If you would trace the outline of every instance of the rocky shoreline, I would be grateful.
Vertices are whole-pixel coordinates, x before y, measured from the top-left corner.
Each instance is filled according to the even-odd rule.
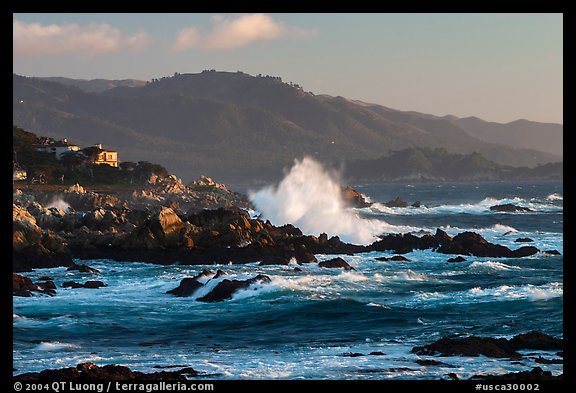
[[[521,258],[541,252],[556,254],[555,250],[542,251],[533,246],[523,246],[513,249],[489,242],[477,233],[463,232],[452,237],[438,228],[435,233],[383,234],[370,245],[347,244],[335,236],[329,238],[327,234],[305,235],[293,225],[276,226],[252,215],[252,206],[247,198],[205,177],[185,187],[178,178],[172,176],[162,179],[153,179],[147,187],[122,194],[89,191],[78,185],[59,191],[46,191],[13,189],[13,296],[55,295],[57,289],[51,277],[43,277],[34,283],[27,277],[17,274],[39,268],[63,267],[99,276],[100,271],[73,260],[106,259],[130,262],[145,262],[166,265],[177,263],[184,265],[237,264],[258,262],[262,265],[278,265],[316,263],[322,268],[354,270],[341,256],[318,263],[315,254],[346,255],[376,251],[403,254],[416,250],[431,249],[437,253],[458,255],[449,262],[466,261],[462,256],[505,258]],[[462,338],[447,337],[426,346],[413,348],[413,353],[425,356],[485,356],[498,358],[523,359],[517,349],[547,349],[562,350],[562,340],[533,331],[510,340],[472,337]],[[14,378],[24,380],[80,380],[99,379],[185,380],[187,376],[198,376],[193,369],[187,368],[177,371],[163,371],[149,374],[133,371],[123,366],[110,365],[101,367],[91,363],[63,369],[21,374]],[[245,280],[223,279],[209,292],[196,301],[217,302],[230,299],[236,290],[271,281],[267,275],[257,274]],[[204,285],[203,279],[226,276],[226,272],[206,270],[193,277],[184,278],[179,285],[166,293],[180,297],[190,296]],[[550,373],[535,369],[529,371],[498,376],[493,379],[556,379]],[[348,187],[342,192],[350,206],[365,207],[369,204],[360,193]],[[103,281],[91,279],[83,283],[71,281],[63,283],[62,287],[97,289],[107,285]],[[445,364],[433,359],[420,359],[420,365],[432,366]],[[406,257],[396,255],[386,260],[410,262]],[[411,208],[397,197],[394,206]],[[542,359],[540,363],[557,362],[562,359]],[[506,206],[495,211],[520,211]],[[421,206],[418,201],[412,207]]]
[[[293,225],[275,226],[268,221],[250,217],[251,206],[247,198],[227,190],[224,186],[208,181],[201,185],[185,186],[177,179],[170,177],[122,198],[115,195],[86,191],[80,186],[74,186],[61,192],[25,193],[17,188],[13,195],[13,272],[21,272],[43,267],[72,266],[72,259],[113,259],[119,261],[136,261],[163,264],[181,263],[185,265],[259,262],[263,264],[288,264],[292,259],[299,263],[317,263],[314,254],[352,254],[376,251],[391,251],[399,255],[418,249],[433,249],[437,253],[510,258],[529,256],[541,251],[532,246],[523,246],[513,250],[501,245],[490,243],[476,233],[464,232],[452,237],[438,228],[435,234],[428,233],[418,236],[410,233],[381,235],[379,240],[365,246],[345,243],[336,236],[330,238],[325,234],[305,235]],[[361,196],[347,188],[345,192],[352,204],[359,205]]]

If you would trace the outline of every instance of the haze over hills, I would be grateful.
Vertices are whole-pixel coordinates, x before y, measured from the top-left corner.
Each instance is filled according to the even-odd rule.
[[[96,79],[89,80],[81,79],[75,79],[63,77],[43,77],[39,79],[60,83],[69,86],[75,86],[86,92],[91,92],[100,93],[116,87],[140,87],[145,85],[146,81],[131,79],[118,80]]]
[[[515,146],[519,148],[526,148],[535,149],[563,157],[563,124],[533,122],[524,119],[520,119],[506,124],[485,121],[476,117],[458,118],[452,117],[450,120],[455,124],[463,129],[471,135],[483,141],[503,144],[509,146]]]
[[[335,166],[344,161],[379,158],[392,151],[413,147],[430,148],[444,148],[451,153],[478,153],[500,165],[529,167],[563,160],[559,154],[550,154],[558,150],[538,151],[524,141],[509,140],[512,147],[485,141],[489,139],[479,127],[474,128],[456,117],[441,117],[413,112],[404,112],[373,104],[306,92],[298,85],[282,82],[279,77],[253,76],[244,73],[206,71],[196,74],[177,74],[147,83],[141,81],[75,82],[67,78],[49,80],[13,75],[13,123],[35,133],[58,138],[65,137],[79,145],[98,143],[120,150],[120,160],[146,160],[159,163],[186,181],[205,174],[230,183],[275,179],[297,158],[308,155]],[[538,127],[544,130],[549,126],[527,121],[526,129],[537,133]],[[484,122],[493,128],[495,123]]]

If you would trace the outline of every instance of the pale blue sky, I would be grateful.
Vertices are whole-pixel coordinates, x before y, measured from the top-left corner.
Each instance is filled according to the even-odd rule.
[[[305,90],[320,94],[338,95],[403,110],[411,110],[439,115],[477,116],[489,121],[506,122],[522,118],[537,121],[563,123],[563,14],[218,14],[14,14],[14,38],[13,69],[15,73],[28,76],[62,76],[87,79],[101,78],[116,79],[132,78],[146,80],[179,73],[199,72],[204,69],[269,74],[300,84]]]

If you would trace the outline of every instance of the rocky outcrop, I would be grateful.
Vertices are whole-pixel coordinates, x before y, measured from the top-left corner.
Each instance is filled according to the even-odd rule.
[[[376,260],[381,261],[410,261],[409,259],[401,255],[395,255],[391,257],[377,257]]]
[[[106,287],[107,285],[101,281],[90,280],[88,281],[87,281],[83,284],[72,281],[67,281],[62,284],[62,288],[83,288],[98,289],[96,288]]]
[[[256,284],[270,282],[270,278],[265,275],[259,274],[252,278],[244,280],[229,279],[225,279],[221,281],[209,292],[196,300],[203,302],[218,302],[230,299],[238,291],[242,289],[246,289],[252,285]],[[220,269],[215,273],[205,269],[200,273],[193,277],[189,277],[182,279],[178,287],[168,291],[165,293],[180,297],[187,297],[191,296],[201,288],[203,288],[210,279],[217,279],[228,274]],[[208,279],[203,283],[202,279]]]
[[[219,269],[217,274],[216,274],[206,269],[194,277],[187,277],[181,280],[179,286],[173,289],[166,292],[167,294],[171,294],[178,297],[188,297],[195,293],[197,289],[203,287],[204,283],[200,282],[199,279],[204,278],[210,278],[212,277],[217,278],[223,275],[227,274]]]
[[[342,189],[341,194],[346,204],[351,207],[360,208],[367,207],[371,205],[360,192],[356,190],[349,186]]]
[[[198,375],[197,371],[191,368],[185,368],[175,371],[163,371],[152,373],[145,373],[134,371],[127,367],[118,365],[107,365],[100,367],[93,363],[83,363],[75,367],[70,367],[61,369],[45,370],[35,373],[27,373],[14,376],[14,380],[21,381],[29,380],[44,381],[123,381],[185,381],[189,377],[194,377]]]
[[[318,263],[319,266],[325,268],[343,268],[346,270],[355,270],[352,266],[347,263],[343,258],[338,257],[336,258],[324,261]]]
[[[513,251],[504,246],[491,243],[485,240],[481,235],[471,232],[464,232],[457,235],[449,242],[447,242],[439,247],[436,251],[441,253],[452,254],[471,255],[481,257],[523,257],[532,255],[538,252],[537,248],[530,246],[521,247],[521,248]]]
[[[205,192],[200,190],[192,191],[186,185],[182,190],[177,180],[168,178],[156,181],[149,187],[173,187],[171,192],[157,191],[166,197],[155,205],[139,205],[130,198],[114,204],[108,203],[82,211],[66,211],[54,208],[46,209],[33,198],[21,192],[14,195],[14,271],[30,270],[35,267],[72,266],[71,255],[80,259],[113,259],[121,261],[140,261],[165,264],[179,263],[188,265],[212,263],[220,264],[258,262],[263,265],[274,264],[288,265],[292,260],[299,264],[317,262],[315,254],[352,254],[376,251],[403,254],[416,250],[430,249],[442,253],[494,257],[523,257],[539,252],[535,247],[524,246],[516,250],[488,242],[480,235],[470,232],[461,233],[453,238],[440,229],[434,234],[396,234],[382,235],[376,242],[366,246],[344,243],[337,237],[305,235],[293,225],[275,226],[268,221],[250,218],[247,212],[239,208],[195,209],[183,210],[180,197]],[[205,181],[192,186],[227,192],[225,188]],[[87,195],[91,194],[77,187],[64,193]],[[169,203],[171,207],[161,204],[168,201],[170,195],[180,198]],[[38,219],[46,229],[37,224]]]
[[[56,289],[54,282],[50,280],[34,284],[30,278],[14,273],[13,274],[13,296],[29,297],[33,296],[32,292],[38,292],[46,294],[52,296],[56,293],[55,289]]]
[[[532,210],[528,208],[508,203],[508,204],[495,205],[490,207],[491,212],[492,211],[503,212],[532,212]]]
[[[218,302],[230,299],[238,291],[242,289],[246,289],[253,284],[270,282],[272,280],[266,275],[259,274],[256,276],[246,280],[233,280],[225,279],[218,283],[214,289],[204,296],[197,299],[198,301],[205,302]]]
[[[483,355],[488,357],[517,359],[522,357],[517,351],[523,349],[531,349],[554,350],[563,348],[562,340],[539,332],[529,332],[531,333],[522,334],[515,336],[509,340],[504,338],[486,338],[473,336],[465,337],[445,337],[429,345],[414,347],[411,352],[421,355],[435,355],[440,354],[443,356],[476,356]]]
[[[534,240],[530,238],[518,238],[514,241],[517,242],[524,243],[529,242],[533,242]]]
[[[82,273],[93,273],[100,274],[99,270],[88,266],[84,264],[76,264],[74,261],[70,267],[65,270],[70,271],[78,271]]]
[[[385,206],[390,207],[399,207],[403,208],[408,206],[407,202],[398,196],[396,198],[385,203],[384,204]]]
[[[71,253],[64,240],[53,232],[48,230],[43,230],[37,225],[34,217],[23,207],[13,204],[13,272],[29,271],[34,268],[39,267],[46,267],[69,266],[72,264]]]
[[[457,257],[450,258],[446,261],[449,262],[463,262],[467,260],[461,256],[457,256]]]

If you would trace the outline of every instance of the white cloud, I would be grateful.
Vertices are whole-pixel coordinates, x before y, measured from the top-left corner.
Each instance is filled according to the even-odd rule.
[[[123,34],[119,29],[107,24],[91,23],[83,26],[76,23],[53,24],[45,25],[38,23],[29,23],[13,20],[13,56],[28,57],[59,54],[70,54],[88,56],[93,56],[124,51],[138,51],[147,47],[149,43],[148,35],[142,31],[131,35]]]
[[[195,48],[214,50],[224,50],[233,49],[245,46],[256,41],[269,41],[277,39],[290,37],[295,38],[305,38],[313,35],[317,32],[313,30],[306,30],[290,26],[275,20],[271,16],[259,13],[243,15],[231,20],[221,16],[216,16],[212,17],[212,30],[208,32],[203,32],[194,27],[181,29],[175,41],[172,46],[172,50],[179,51]]]

